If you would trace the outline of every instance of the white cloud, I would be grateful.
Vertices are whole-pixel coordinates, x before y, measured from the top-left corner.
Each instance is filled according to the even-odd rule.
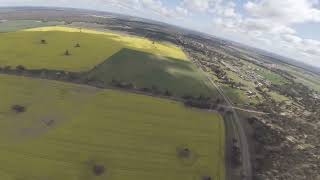
[[[317,1],[311,0],[259,0],[254,2],[250,1],[245,4],[245,8],[249,14],[255,17],[260,18],[264,18],[269,19],[283,23],[287,24],[303,22],[309,21],[313,21],[320,22],[320,10],[313,7]]]
[[[210,7],[210,1],[212,0],[183,0],[182,2],[182,6],[189,10],[197,12],[198,11],[203,12],[207,11]]]
[[[315,7],[316,4],[320,4],[318,0],[257,0],[253,1],[249,1],[243,5],[247,15],[246,16],[237,14],[233,16],[221,16],[213,20],[214,27],[219,29],[221,31],[226,32],[225,37],[231,37],[235,40],[260,48],[270,50],[279,54],[310,63],[316,64],[320,66],[320,41],[309,39],[305,39],[299,36],[292,25],[301,23],[312,22],[320,22],[320,10]]]
[[[130,8],[135,7],[136,9],[137,10],[143,12],[147,14],[154,14],[159,16],[160,17],[176,18],[178,19],[180,18],[188,15],[188,10],[181,7],[169,8],[163,4],[164,3],[160,0],[103,0],[107,2],[110,1],[111,1],[116,4],[122,5],[123,8],[125,6]]]
[[[302,42],[302,39],[300,37],[293,35],[290,34],[286,34],[281,37],[287,42],[290,43],[298,44]]]

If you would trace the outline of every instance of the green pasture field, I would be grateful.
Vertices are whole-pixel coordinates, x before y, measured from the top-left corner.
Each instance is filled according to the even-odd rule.
[[[88,78],[100,81],[106,84],[110,84],[114,79],[121,82],[132,83],[138,88],[149,88],[156,87],[159,91],[164,92],[167,90],[174,95],[180,96],[187,95],[192,95],[196,96],[203,95],[213,97],[217,95],[216,91],[208,81],[203,73],[198,70],[190,61],[183,61],[172,58],[165,57],[129,49],[123,49],[117,53],[91,71],[87,75]]]
[[[275,100],[277,102],[284,102],[289,101],[291,100],[287,97],[276,92],[272,91],[267,93],[274,99],[272,100]]]
[[[216,180],[224,180],[224,127],[223,120],[218,114],[186,108],[180,103],[169,100],[110,90],[106,90],[54,81],[34,79],[16,76],[0,75],[0,165],[0,180],[7,180],[101,180],[200,180],[204,176],[210,176]],[[178,155],[181,149],[189,148],[189,154],[186,158]],[[17,112],[11,108],[15,105],[25,106],[25,112]],[[96,168],[101,172],[97,174]]]
[[[117,52],[124,48],[128,48],[150,53],[157,55],[168,57],[172,57],[177,59],[186,61],[188,59],[181,49],[171,44],[159,42],[153,42],[147,39],[143,38],[122,35],[106,32],[101,32],[93,30],[54,26],[52,27],[44,27],[15,32],[4,33],[0,33],[0,66],[11,66],[13,68],[19,65],[22,65],[29,69],[50,69],[71,71],[76,72],[83,71],[87,71],[91,69],[96,65],[101,63]],[[68,49],[70,55],[66,56],[65,53]],[[80,47],[74,47],[79,43]],[[45,43],[41,42],[45,39]]]
[[[245,91],[239,89],[235,89],[225,85],[223,85],[222,88],[226,96],[228,96],[233,103],[237,105],[250,104],[257,104],[261,102],[262,100],[261,95],[257,94],[258,99],[255,97],[250,98],[247,96]]]
[[[0,66],[11,66],[14,68],[15,66],[22,65],[29,69],[51,69],[73,71],[85,71],[90,69],[121,49],[122,45],[100,35],[89,35],[81,33],[55,32],[26,32],[17,32],[0,34]],[[64,54],[67,49],[72,54],[69,56],[65,56]],[[40,43],[42,39],[46,40],[47,44],[42,44]],[[74,47],[78,42],[81,47],[77,48]]]
[[[286,66],[285,69],[287,71],[291,74],[295,76],[296,78],[295,80],[296,82],[304,84],[304,85],[313,90],[316,91],[320,92],[320,81],[319,83],[320,75],[318,74],[314,74],[316,73],[309,72],[300,68],[299,68],[292,66]]]
[[[274,84],[281,85],[287,83],[287,80],[281,76],[269,70],[262,68],[258,68],[261,70],[255,72],[258,72],[256,73],[262,76],[267,80],[268,80]]]

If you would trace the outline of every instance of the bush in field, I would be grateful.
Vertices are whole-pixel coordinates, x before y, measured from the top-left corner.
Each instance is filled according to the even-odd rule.
[[[188,148],[181,148],[183,149],[179,149],[178,152],[178,156],[181,158],[187,158],[191,157],[191,150]]]
[[[211,176],[204,176],[203,175],[202,180],[213,180]]]
[[[47,41],[44,39],[42,39],[41,42],[41,44],[47,44]]]
[[[101,176],[105,171],[105,167],[101,165],[94,165],[92,170],[93,170],[94,175],[99,176]]]
[[[26,111],[26,108],[24,106],[20,105],[14,105],[10,108],[17,113],[21,113]]]
[[[70,50],[66,50],[64,54],[66,56],[70,56],[71,55],[69,51]]]
[[[16,66],[16,70],[22,72],[20,71],[25,71],[27,69],[23,66],[21,65],[17,65],[19,66]]]

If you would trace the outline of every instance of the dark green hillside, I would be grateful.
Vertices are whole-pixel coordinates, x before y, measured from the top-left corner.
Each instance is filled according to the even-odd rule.
[[[204,74],[201,73],[192,63],[188,61],[164,57],[138,51],[127,49],[123,49],[117,53],[88,73],[88,78],[92,80],[101,82],[107,85],[113,81],[125,83],[132,83],[137,88],[157,89],[161,92],[165,92],[167,90],[171,93],[179,96],[188,95],[192,95],[196,96],[200,95],[211,96],[215,95],[215,91],[213,87],[210,86]]]

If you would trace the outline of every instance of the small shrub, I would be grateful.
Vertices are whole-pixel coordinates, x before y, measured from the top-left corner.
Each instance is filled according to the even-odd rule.
[[[16,70],[19,71],[25,71],[27,69],[23,66],[21,65],[17,65],[19,66],[16,66]]]
[[[20,105],[14,105],[10,108],[17,113],[21,113],[26,111],[26,108],[24,106]]]
[[[202,180],[212,180],[214,179],[210,176],[204,176],[203,175]]]
[[[178,156],[181,158],[189,158],[191,156],[191,152],[189,148],[181,148],[183,149],[179,149],[178,152]]]
[[[105,167],[102,165],[94,165],[92,170],[93,170],[94,175],[99,176],[101,176],[105,171]]]
[[[64,54],[66,56],[70,56],[71,55],[69,51],[67,49]]]

